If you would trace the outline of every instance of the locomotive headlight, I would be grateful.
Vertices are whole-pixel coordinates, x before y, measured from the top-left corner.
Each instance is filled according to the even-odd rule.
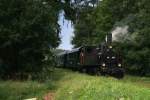
[[[118,66],[119,67],[123,66],[119,63]]]
[[[113,56],[112,59],[115,59],[115,56]]]
[[[112,47],[113,46],[109,46],[110,50]]]
[[[106,66],[104,62],[102,65],[102,66]]]
[[[108,59],[111,57],[107,56],[107,60]]]

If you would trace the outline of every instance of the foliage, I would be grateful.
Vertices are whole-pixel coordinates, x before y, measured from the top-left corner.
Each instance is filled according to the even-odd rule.
[[[149,38],[150,40],[150,35],[149,33],[150,31],[148,27],[149,27],[149,23],[148,23],[150,19],[148,16],[150,16],[149,11],[150,13],[149,7],[150,3],[146,0],[140,1],[135,1],[134,4],[134,8],[131,7],[128,11],[130,12],[129,14],[125,16],[122,20],[119,21],[120,24],[128,25],[129,27],[128,31],[128,35],[124,38],[126,38],[125,41],[120,42],[117,44],[123,45],[119,47],[121,48],[123,52],[123,57],[124,55],[127,71],[128,71],[133,74],[144,75],[150,76],[150,47],[150,43]]]
[[[125,58],[126,68],[129,72],[134,72],[140,75],[149,75],[150,71],[150,48],[150,44],[149,40],[150,38],[149,31],[150,12],[149,8],[150,2],[147,0],[100,0],[98,3],[98,0],[20,0],[10,0],[12,1],[5,0],[1,0],[0,3],[0,51],[0,77],[4,77],[15,76],[14,74],[23,73],[30,73],[34,72],[35,74],[41,71],[45,65],[52,66],[54,61],[54,56],[50,49],[58,46],[60,42],[59,36],[60,28],[58,22],[60,12],[63,10],[65,18],[72,21],[74,23],[75,31],[75,36],[71,42],[77,47],[83,45],[93,45],[101,43],[104,39],[106,34],[114,29],[119,26],[129,26],[127,36],[123,39],[114,43],[123,51],[123,57]]]
[[[72,43],[75,44],[75,47],[82,46],[80,45],[94,44],[96,42],[91,40],[94,38],[96,38],[96,34],[95,34],[94,30],[93,30],[96,25],[93,21],[94,20],[91,20],[93,16],[92,17],[93,12],[92,14],[93,9],[90,7],[86,8],[83,8],[78,17],[77,22],[75,25],[75,32],[74,30],[75,37],[73,39]],[[92,43],[93,41],[94,43]]]
[[[128,33],[125,35],[121,36],[119,40],[114,42],[115,45],[116,43],[116,47],[122,50],[124,61],[126,63],[125,67],[127,70],[129,72],[140,75],[149,75],[150,73],[150,52],[149,54],[150,48],[150,40],[149,42],[150,36],[149,34],[150,30],[149,31],[150,12],[149,8],[150,2],[147,0],[103,0],[99,2],[97,6],[93,7],[86,7],[85,9],[81,9],[79,16],[77,20],[78,21],[75,25],[75,36],[72,41],[72,42],[75,46],[76,47],[83,45],[97,45],[101,43],[105,39],[105,35],[113,30],[117,27],[128,26]]]
[[[0,66],[1,74],[6,75],[10,75],[10,76],[15,73],[21,72],[33,72],[31,71],[37,72],[41,71],[42,67],[42,64],[46,62],[44,62],[45,57],[50,51],[50,47],[54,47],[58,46],[59,42],[59,38],[58,34],[60,30],[58,23],[57,24],[58,20],[59,11],[57,5],[52,5],[56,2],[49,1],[51,2],[45,2],[42,0],[10,0],[12,1],[6,0],[1,0],[0,3],[0,55]]]

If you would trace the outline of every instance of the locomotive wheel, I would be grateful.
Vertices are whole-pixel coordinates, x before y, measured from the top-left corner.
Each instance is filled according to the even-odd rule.
[[[101,74],[100,71],[97,71],[96,74],[98,76],[102,75]]]
[[[118,74],[117,78],[120,79],[124,77],[124,73],[122,72],[118,72]]]
[[[124,73],[121,71],[117,71],[112,75],[115,77],[119,79],[120,79],[124,77]]]
[[[106,69],[101,68],[100,71],[100,75],[105,76],[107,74]]]
[[[103,76],[107,75],[105,74],[107,73],[102,71],[101,74]]]
[[[101,72],[99,68],[96,68],[95,70],[95,74],[98,76],[102,75],[101,74]]]

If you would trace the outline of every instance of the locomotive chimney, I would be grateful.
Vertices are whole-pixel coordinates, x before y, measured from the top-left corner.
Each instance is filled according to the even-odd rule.
[[[108,33],[106,37],[106,42],[107,44],[111,44],[112,42],[112,33]]]

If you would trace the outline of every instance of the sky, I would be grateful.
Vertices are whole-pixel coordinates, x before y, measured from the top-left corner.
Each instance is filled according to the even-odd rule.
[[[60,16],[59,23],[61,27],[61,34],[60,35],[61,39],[61,43],[58,48],[61,49],[67,50],[71,50],[73,46],[71,43],[72,37],[75,35],[73,33],[74,29],[73,31],[73,26],[71,25],[71,21],[65,20],[63,16],[61,14]]]

